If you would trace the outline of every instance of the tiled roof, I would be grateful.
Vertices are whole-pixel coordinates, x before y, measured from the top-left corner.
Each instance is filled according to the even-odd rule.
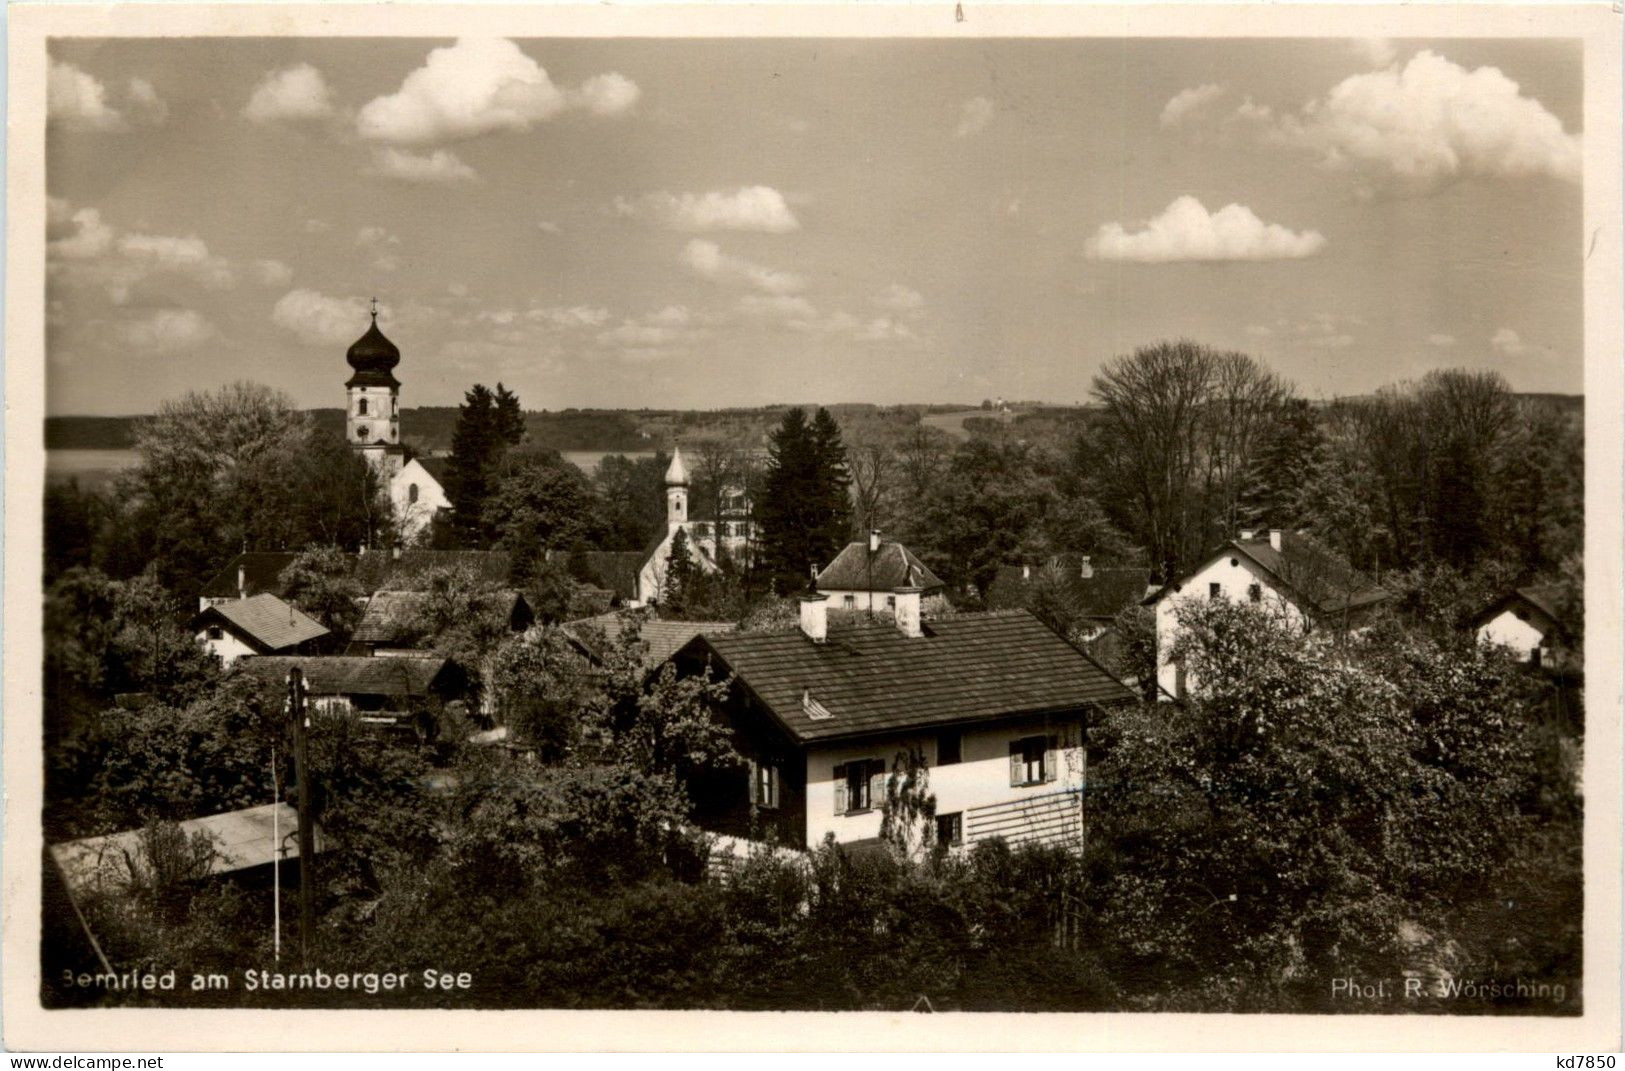
[[[416,459],[424,470],[438,483],[444,488],[446,486],[449,458],[443,456],[439,457],[425,457],[421,456]]]
[[[827,642],[816,644],[799,632],[701,634],[678,653],[679,661],[696,662],[710,654],[754,696],[795,739],[803,743],[893,731],[990,720],[1017,715],[1081,711],[1093,704],[1133,700],[1128,688],[1025,610],[956,615],[929,623],[924,636],[910,639],[889,623],[830,627]]]
[[[218,616],[236,631],[248,637],[266,651],[284,650],[329,634],[329,629],[271,593],[263,593],[244,599],[231,599],[211,606],[198,614],[194,620],[194,628]]]
[[[368,591],[388,587],[400,587],[402,578],[417,576],[437,569],[466,569],[478,580],[499,584],[508,583],[511,570],[511,558],[507,553],[498,551],[426,550],[404,550],[397,555],[382,550],[357,556],[355,577]]]
[[[238,578],[239,566],[243,569],[246,594],[252,595],[267,591],[276,592],[280,590],[278,580],[280,574],[297,556],[291,552],[250,551],[238,554],[223,568],[206,582],[199,593],[204,598],[237,598],[239,594]]]
[[[628,623],[635,627],[639,638],[648,648],[643,660],[645,665],[655,665],[664,661],[698,635],[705,633],[722,633],[736,631],[737,623],[722,621],[673,621],[656,619],[644,612],[621,612],[605,614],[568,623],[563,628],[591,658],[601,661],[603,654],[602,645],[616,641]]]
[[[377,695],[395,697],[422,697],[432,693],[448,666],[446,659],[437,657],[313,656],[256,656],[239,659],[236,668],[265,682],[277,685],[284,685],[289,670],[297,665],[303,673],[308,695]]]
[[[428,596],[427,592],[417,591],[380,590],[372,595],[352,636],[353,643],[383,645],[409,642],[415,639],[411,627]],[[522,597],[517,591],[507,590],[492,593],[481,599],[481,605],[500,612],[511,621],[519,611]]]
[[[1093,567],[1091,577],[1082,576],[1082,557],[1075,554],[1054,555],[1045,566],[1001,566],[988,590],[987,605],[994,609],[1029,608],[1034,584],[1045,569],[1057,570],[1066,581],[1084,616],[1100,618],[1113,618],[1126,607],[1136,604],[1145,597],[1151,572],[1147,567]]]
[[[1268,537],[1233,541],[1230,546],[1240,550],[1281,580],[1317,612],[1324,614],[1364,608],[1390,598],[1392,594],[1354,567],[1341,556],[1307,533],[1282,530],[1280,550],[1274,547]]]
[[[901,543],[883,542],[871,561],[866,540],[848,544],[833,561],[816,577],[816,588],[821,591],[859,590],[890,591],[903,586],[917,586],[929,593],[943,589],[944,583]]]
[[[1562,591],[1558,585],[1532,585],[1515,589],[1502,595],[1472,618],[1476,624],[1483,624],[1510,607],[1513,603],[1521,601],[1532,606],[1562,627],[1567,627],[1559,611],[1562,601]]]

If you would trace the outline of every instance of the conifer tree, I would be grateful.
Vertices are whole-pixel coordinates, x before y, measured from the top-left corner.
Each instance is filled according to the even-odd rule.
[[[851,508],[847,490],[850,480],[839,427],[827,411],[821,408],[810,423],[804,410],[793,407],[770,437],[769,458],[758,514],[761,532],[763,569],[782,594],[807,589],[813,570],[828,564],[844,545],[851,526]]]
[[[452,436],[452,451],[448,466],[447,493],[452,505],[452,521],[460,542],[468,546],[484,546],[497,537],[495,527],[485,515],[487,499],[495,492],[500,464],[507,451],[523,441],[525,432],[523,413],[516,395],[498,382],[495,393],[482,384],[476,384],[466,392]]]

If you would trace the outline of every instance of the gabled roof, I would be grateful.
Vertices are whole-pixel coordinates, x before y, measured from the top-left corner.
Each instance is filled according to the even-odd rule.
[[[416,591],[380,590],[372,595],[352,636],[352,643],[386,645],[409,642],[415,639],[411,627],[429,596],[428,592]],[[529,604],[518,591],[504,590],[489,593],[478,600],[483,607],[498,612],[512,621],[529,613]]]
[[[799,744],[1039,714],[1071,714],[1102,704],[1132,701],[1133,693],[1092,659],[1024,610],[957,615],[928,623],[925,636],[909,638],[891,624],[831,625],[826,643],[815,643],[800,632],[701,634],[673,657],[692,667],[711,657],[722,675],[730,674]]]
[[[421,456],[416,459],[420,466],[439,484],[444,488],[446,484],[449,465],[449,458],[443,456],[437,457],[425,457]]]
[[[737,624],[730,621],[673,621],[656,619],[646,612],[633,611],[604,614],[567,623],[563,627],[582,651],[595,661],[601,661],[604,656],[602,645],[615,643],[628,625],[635,629],[639,638],[648,647],[643,659],[645,666],[662,663],[696,636],[705,633],[723,633],[737,630]]]
[[[815,585],[818,590],[869,590],[889,592],[901,586],[920,587],[930,594],[946,586],[920,559],[899,542],[883,542],[871,558],[866,541],[856,541],[848,544],[833,561],[816,578]]]
[[[1371,579],[1309,533],[1288,530],[1280,533],[1280,548],[1275,548],[1266,532],[1255,538],[1232,540],[1204,558],[1203,565],[1227,554],[1242,554],[1269,573],[1282,589],[1314,615],[1325,615],[1362,610],[1392,598],[1394,594]],[[1171,591],[1178,591],[1181,584],[1170,584],[1146,599],[1153,603]]]
[[[470,550],[404,550],[396,554],[385,551],[370,552],[356,557],[355,577],[366,589],[373,590],[397,585],[400,578],[420,575],[437,569],[465,569],[478,580],[498,584],[508,583],[511,571],[511,558],[506,552]]]
[[[1054,570],[1062,577],[1084,616],[1111,619],[1124,609],[1143,600],[1149,587],[1150,569],[1142,566],[1092,567],[1092,575],[1083,577],[1083,556],[1076,554],[1054,555],[1044,566],[1001,566],[988,590],[987,603],[991,609],[1029,608],[1034,585],[1045,570]]]
[[[203,598],[237,598],[239,594],[239,568],[243,569],[243,577],[246,594],[252,595],[267,591],[275,592],[279,590],[278,578],[280,574],[297,556],[292,552],[251,551],[238,554],[223,568],[205,583],[199,593]]]
[[[1483,624],[1514,604],[1522,602],[1536,609],[1561,626],[1563,624],[1559,611],[1562,600],[1562,591],[1558,585],[1531,585],[1517,588],[1505,593],[1476,615],[1474,619],[1475,624]]]
[[[232,599],[210,606],[196,615],[193,621],[193,629],[218,619],[234,631],[246,637],[264,651],[284,650],[329,634],[329,629],[271,593],[262,593],[245,599]]]
[[[285,684],[289,670],[297,666],[303,673],[307,694],[320,696],[373,695],[397,698],[428,696],[449,681],[441,676],[451,672],[447,660],[437,656],[384,657],[368,656],[256,656],[238,659],[236,669],[267,683],[280,686]]]

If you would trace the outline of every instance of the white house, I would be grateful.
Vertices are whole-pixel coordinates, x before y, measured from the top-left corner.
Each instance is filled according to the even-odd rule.
[[[1281,615],[1293,628],[1357,626],[1374,607],[1392,595],[1305,532],[1271,529],[1266,532],[1242,531],[1239,537],[1210,554],[1197,568],[1153,597],[1158,641],[1158,682],[1161,699],[1181,698],[1192,685],[1185,668],[1172,653],[1181,631],[1178,611],[1192,600],[1220,599],[1258,604]]]
[[[243,656],[308,651],[314,642],[329,634],[329,629],[271,593],[261,593],[244,598],[222,601],[206,607],[193,617],[191,627],[199,643],[228,666]]]
[[[1497,600],[1478,614],[1473,621],[1479,643],[1508,647],[1519,660],[1537,665],[1550,664],[1555,643],[1561,635],[1560,613],[1560,590],[1554,586],[1530,586],[1516,589]]]
[[[894,590],[900,587],[919,587],[925,599],[941,597],[946,589],[946,585],[905,546],[897,542],[883,540],[878,532],[871,532],[868,540],[849,543],[815,579],[815,590],[828,597],[831,608],[846,610],[884,610],[890,614],[894,604]]]
[[[698,824],[720,834],[810,848],[829,835],[842,844],[859,844],[879,838],[889,776],[902,756],[922,758],[937,814],[930,835],[952,849],[991,838],[1079,845],[1083,827],[1082,795],[1086,774],[1085,727],[1107,707],[1135,699],[1120,681],[1024,610],[960,615],[923,624],[920,618],[920,589],[895,590],[892,619],[831,625],[825,596],[804,596],[799,630],[773,633],[701,633],[672,656],[679,674],[734,678],[723,715],[748,766],[703,777],[694,788]]]

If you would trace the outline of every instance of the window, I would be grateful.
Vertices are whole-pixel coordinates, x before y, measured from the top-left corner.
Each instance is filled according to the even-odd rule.
[[[358,402],[357,414],[363,416],[368,415],[368,400],[363,397]]]
[[[960,846],[963,842],[962,812],[951,813],[938,815],[936,820],[937,828],[937,841],[940,846],[950,848]]]
[[[888,610],[895,610],[896,602],[895,596],[889,595],[886,598],[886,606]]]
[[[1221,595],[1221,585],[1217,582],[1213,582],[1209,584],[1209,593],[1210,599],[1218,599]]]
[[[369,430],[367,426],[363,425],[357,427],[356,435],[358,440],[362,440],[363,441],[367,439]]]
[[[1262,590],[1260,583],[1249,584],[1248,591],[1249,602],[1257,603],[1261,601]]]
[[[419,489],[417,484],[413,483],[408,486],[408,502],[414,504],[418,501],[419,495]]]
[[[207,640],[216,641],[224,638],[223,628],[217,626],[209,626],[206,631]]]
[[[835,791],[834,810],[837,815],[865,812],[872,809],[876,798],[884,794],[884,781],[886,766],[883,760],[865,759],[838,765],[834,768]]]
[[[1055,738],[1051,736],[1033,736],[1012,742],[1010,746],[1010,777],[1012,786],[1032,785],[1054,780],[1056,775],[1056,763],[1052,755],[1056,745]]]
[[[843,608],[849,610],[855,609],[855,596],[848,594],[843,597]]]
[[[943,766],[957,764],[962,761],[962,739],[959,731],[944,731],[937,736],[937,766]]]
[[[755,780],[754,801],[758,807],[766,809],[777,809],[780,805],[780,773],[777,765],[764,763],[755,765]]]

